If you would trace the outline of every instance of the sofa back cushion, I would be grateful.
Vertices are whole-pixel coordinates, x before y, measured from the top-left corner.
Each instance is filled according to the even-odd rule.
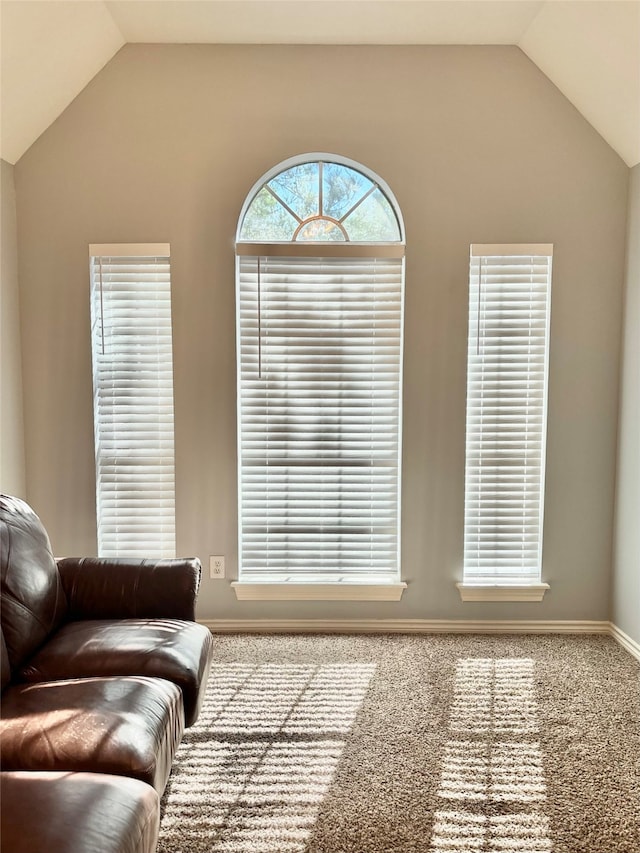
[[[56,563],[52,553],[48,537],[38,517],[25,502],[16,498],[2,495],[0,499],[0,617],[9,661],[12,669],[17,668],[40,647],[51,633],[56,630],[63,620],[67,610],[67,604]]]

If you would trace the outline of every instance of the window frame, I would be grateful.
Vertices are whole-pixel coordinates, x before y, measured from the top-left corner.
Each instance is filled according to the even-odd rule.
[[[248,257],[277,258],[405,258],[404,226],[398,204],[386,183],[360,164],[337,155],[321,153],[311,153],[288,159],[276,165],[262,176],[252,187],[243,204],[238,223],[236,246],[236,278],[237,298],[236,307],[238,362],[238,427],[239,571],[238,580],[231,584],[239,600],[399,600],[407,584],[400,579],[400,518],[402,403],[402,364],[404,313],[404,260],[401,261],[399,359],[399,374],[397,484],[396,536],[398,557],[397,580],[383,582],[349,579],[328,582],[306,581],[300,578],[283,582],[265,580],[259,582],[243,580],[242,558],[243,538],[242,515],[242,423],[240,407],[242,389],[241,356],[242,331],[240,327],[239,278],[240,263]],[[399,241],[351,241],[269,241],[259,242],[240,239],[245,215],[261,189],[276,176],[295,166],[315,162],[334,163],[358,171],[381,190],[395,215],[398,227]]]
[[[472,244],[470,251],[469,292],[469,325],[467,363],[467,389],[465,455],[465,507],[464,511],[465,555],[462,582],[456,586],[463,601],[541,601],[550,585],[542,581],[542,549],[543,543],[549,361],[553,244]],[[514,381],[507,371],[522,363],[515,354],[504,358],[505,371],[496,366],[502,359],[490,354],[485,361],[473,356],[473,324],[475,316],[477,341],[489,322],[493,323],[492,340],[499,343],[511,339],[524,328],[514,318],[520,308],[513,308],[514,295],[517,300],[517,285],[511,282],[505,298],[496,299],[499,275],[494,272],[484,286],[495,290],[482,295],[482,262],[499,258],[529,258],[530,304],[527,318],[529,332],[526,338],[529,354],[527,360],[527,378],[516,387],[520,392],[527,391],[525,415],[520,414],[518,422],[509,422],[509,440],[521,436],[515,451],[523,454],[519,467],[530,465],[529,459],[535,460],[540,469],[533,489],[526,485],[520,487],[523,497],[520,502],[514,496],[514,491],[496,481],[496,474],[489,477],[493,498],[483,498],[483,486],[473,485],[473,481],[483,477],[482,466],[497,453],[509,453],[509,448],[485,432],[477,422],[485,417],[485,404],[476,402],[484,393],[481,386],[485,381]],[[478,568],[485,552],[481,550],[482,520],[471,523],[473,517],[479,518],[485,513],[485,527],[491,527],[491,519],[499,518],[506,502],[509,509],[522,509],[521,536],[521,578],[516,567],[489,572]],[[532,354],[533,348],[542,346],[542,367],[536,372],[542,381],[542,390],[530,392],[528,388],[535,388],[535,362],[541,358]],[[534,288],[535,258],[544,259],[547,277]],[[497,531],[489,549],[498,555],[509,537]],[[536,535],[536,572],[531,571],[531,546],[524,544],[526,536]],[[525,456],[530,434],[539,440],[539,453]],[[537,406],[541,409],[538,429],[529,429],[530,412]],[[486,415],[490,420],[501,417],[497,411],[501,406],[490,399]],[[532,499],[538,502],[537,520],[523,520],[528,516],[535,519],[528,504]],[[481,312],[495,314],[496,307],[500,309],[500,319],[480,320]],[[480,450],[473,450],[474,459],[470,457],[470,446],[480,440]],[[479,270],[474,285],[474,258],[478,258]],[[467,561],[467,554],[476,548],[476,560]],[[544,303],[544,315],[536,321],[535,314]],[[493,423],[489,428],[494,435],[501,427]],[[480,386],[475,385],[477,373],[482,377]],[[501,323],[503,336],[495,334]],[[525,261],[511,266],[527,267]],[[492,449],[484,451],[484,442]],[[514,424],[520,432],[513,432]]]
[[[98,555],[107,558],[173,558],[176,552],[175,497],[175,438],[171,293],[171,256],[169,243],[137,244],[89,244],[91,333],[97,536]],[[122,285],[111,287],[102,280],[102,269],[110,266],[112,281],[123,281],[119,268],[132,267]],[[156,433],[155,455],[149,456],[150,433]],[[104,342],[122,348],[110,358]],[[119,435],[116,422],[119,417],[126,426]],[[158,268],[146,274],[144,268],[148,262]],[[153,290],[144,287],[145,277],[148,283],[157,285]]]

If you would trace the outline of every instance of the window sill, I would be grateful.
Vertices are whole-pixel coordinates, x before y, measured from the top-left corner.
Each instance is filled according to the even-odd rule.
[[[496,602],[500,601],[513,602],[541,602],[550,585],[546,583],[524,585],[480,584],[472,584],[456,583],[457,587],[463,602],[476,601]]]
[[[308,582],[304,583],[294,582],[244,582],[238,581],[231,584],[239,601],[289,600],[354,601],[399,601],[406,586],[405,582],[379,583],[336,582],[328,583]]]

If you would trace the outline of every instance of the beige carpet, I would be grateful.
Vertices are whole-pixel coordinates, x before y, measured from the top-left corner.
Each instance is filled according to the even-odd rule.
[[[595,636],[477,636],[473,635],[297,636],[233,636],[218,637],[207,701],[199,721],[184,737],[164,800],[158,853],[640,853],[640,666],[610,638]]]

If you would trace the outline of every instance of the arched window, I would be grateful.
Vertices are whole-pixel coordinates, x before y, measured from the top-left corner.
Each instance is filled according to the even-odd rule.
[[[237,296],[240,568],[235,590],[239,598],[361,598],[398,599],[402,592],[399,558],[400,434],[404,248],[402,219],[391,191],[379,178],[363,167],[332,155],[309,155],[285,162],[267,174],[251,189],[241,213],[237,236]]]
[[[250,201],[241,218],[238,237],[239,241],[300,242],[402,242],[399,220],[392,204],[380,185],[379,179],[367,175],[361,168],[334,161],[315,160],[302,162],[279,171],[272,177],[261,180],[259,187],[250,194]]]

